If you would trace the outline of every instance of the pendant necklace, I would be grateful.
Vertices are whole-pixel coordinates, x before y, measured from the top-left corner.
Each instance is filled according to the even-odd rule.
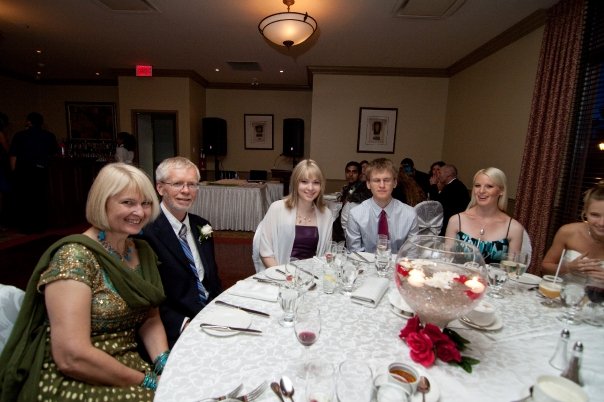
[[[122,262],[129,262],[131,257],[132,249],[132,241],[127,238],[125,243],[126,247],[124,253],[121,253],[112,247],[110,243],[106,240],[106,236],[105,231],[100,230],[98,234],[97,238],[100,243],[107,252],[118,259]]]
[[[486,233],[485,232],[484,226],[482,227],[481,228],[479,232],[479,240],[482,240],[482,236]]]
[[[590,237],[591,238],[596,242],[599,243],[603,243],[604,241],[604,240],[600,239],[597,239],[597,238],[593,236],[592,232],[591,232],[589,224],[587,224],[587,230]]]
[[[314,205],[313,203],[311,210],[311,216],[303,216],[299,214],[297,214],[296,219],[298,225],[302,225],[310,223],[312,220],[312,215],[314,212]]]

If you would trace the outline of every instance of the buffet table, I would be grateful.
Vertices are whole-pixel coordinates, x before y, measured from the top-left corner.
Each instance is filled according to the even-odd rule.
[[[191,212],[207,219],[215,230],[225,230],[254,231],[264,216],[271,202],[282,197],[283,185],[279,183],[249,183],[239,180],[230,180],[228,185],[224,179],[217,184],[204,184],[200,186],[196,200],[191,208]]]
[[[562,309],[550,309],[541,305],[535,291],[528,291],[529,286],[516,284],[515,294],[500,300],[487,299],[498,307],[498,316],[503,326],[497,331],[479,331],[465,326],[458,321],[454,321],[448,325],[471,342],[471,349],[462,353],[481,360],[470,375],[460,368],[439,362],[427,369],[410,361],[408,347],[397,337],[406,320],[392,312],[388,294],[396,291],[392,282],[391,288],[375,309],[352,303],[349,297],[341,294],[324,295],[320,285],[304,296],[320,304],[322,327],[319,338],[309,351],[310,357],[320,357],[336,364],[346,359],[360,359],[369,363],[376,373],[385,372],[387,365],[393,362],[403,362],[411,364],[428,377],[433,387],[426,399],[430,402],[495,401],[509,402],[526,396],[530,387],[539,375],[548,374],[559,375],[559,371],[549,365],[548,361],[553,353],[563,325],[556,317]],[[244,393],[264,381],[277,381],[285,373],[293,379],[296,389],[296,400],[303,401],[304,380],[297,378],[287,370],[302,359],[303,347],[297,341],[292,328],[281,327],[277,322],[282,312],[278,303],[236,296],[230,288],[217,299],[270,313],[270,319],[250,314],[251,328],[262,330],[262,335],[236,333],[232,336],[213,336],[201,330],[199,324],[213,315],[227,314],[233,310],[212,303],[199,313],[186,329],[173,349],[159,384],[155,401],[195,401],[203,398],[222,395],[242,383]],[[570,327],[569,350],[576,340],[582,340],[585,349],[581,371],[585,384],[584,389],[593,401],[599,400],[604,393],[604,349],[602,345],[604,329],[583,324]],[[315,258],[301,262],[308,270],[321,269]],[[268,388],[258,401],[278,401],[272,391]],[[415,394],[413,401],[421,401],[421,395]],[[371,275],[371,267],[367,267],[367,275]]]

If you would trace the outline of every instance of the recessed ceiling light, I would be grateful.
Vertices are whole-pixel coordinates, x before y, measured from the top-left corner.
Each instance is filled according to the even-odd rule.
[[[37,54],[42,54],[42,50],[38,49],[34,52]]]
[[[279,71],[282,75],[284,72],[284,70],[279,70]]]
[[[220,72],[220,69],[219,68],[215,68],[215,72]]]
[[[96,76],[100,76],[100,73],[98,72],[95,73]]]

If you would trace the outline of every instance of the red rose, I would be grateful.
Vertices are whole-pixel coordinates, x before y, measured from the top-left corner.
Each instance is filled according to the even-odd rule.
[[[449,338],[444,334],[443,334],[438,326],[429,323],[425,325],[425,327],[421,332],[427,335],[432,341],[432,342],[436,344],[438,342],[442,340],[449,340]]]
[[[447,338],[447,341],[441,341],[436,344],[436,354],[438,358],[445,362],[455,361],[456,362],[461,362],[461,355],[456,346],[454,342]]]
[[[403,265],[399,264],[397,264],[397,273],[398,273],[404,277],[407,277],[409,274],[409,270],[404,267]]]
[[[419,317],[415,316],[408,320],[406,325],[401,331],[399,335],[400,338],[403,339],[408,338],[409,334],[418,332],[421,328]]]
[[[463,284],[468,280],[467,276],[463,275],[458,276],[460,277],[454,279],[454,281],[456,281]]]
[[[432,366],[434,362],[436,357],[433,348],[433,344],[429,337],[425,334],[421,333],[411,333],[407,338],[407,344],[410,349],[410,356],[414,362],[418,363],[426,367]]]
[[[474,300],[478,298],[483,294],[481,293],[476,293],[471,290],[466,290],[465,293],[471,300]]]

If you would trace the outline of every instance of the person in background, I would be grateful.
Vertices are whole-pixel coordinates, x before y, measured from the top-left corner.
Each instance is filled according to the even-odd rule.
[[[426,196],[424,192],[417,182],[400,167],[397,178],[397,184],[392,193],[392,197],[408,205],[413,207],[419,203],[426,200]]]
[[[154,253],[146,242],[130,238],[159,213],[158,200],[150,180],[143,172],[129,165],[117,163],[107,165],[101,169],[89,192],[86,207],[86,219],[92,225],[82,234],[68,236],[53,244],[41,257],[30,279],[18,318],[0,358],[0,401],[65,400],[123,400],[152,401],[158,380],[169,354],[165,331],[160,319],[158,305],[165,299]],[[147,364],[138,353],[136,335],[140,337],[147,352],[154,359],[154,365]]]
[[[369,164],[370,163],[366,160],[363,160],[359,162],[361,166],[361,173],[359,177],[359,180],[363,182],[367,181],[366,180],[366,170]]]
[[[598,281],[604,281],[604,181],[600,181],[585,193],[583,200],[583,222],[570,223],[560,227],[555,236],[552,245],[544,257],[542,264],[544,274],[555,274],[563,251],[566,250],[564,254],[564,262],[561,266],[559,274],[577,273]]]
[[[439,184],[443,188],[435,199],[443,205],[443,226],[440,233],[441,237],[445,235],[448,223],[451,217],[452,216],[465,210],[470,202],[470,196],[466,187],[457,177],[457,169],[454,165],[448,164],[441,167],[439,178]]]
[[[361,172],[361,165],[357,162],[351,161],[346,164],[345,171],[345,175],[347,183],[342,189],[338,201],[342,203],[342,208],[345,206],[350,198],[358,199],[360,197],[354,197],[355,193],[360,192],[368,193],[366,185],[361,181],[359,179]],[[341,222],[341,214],[342,210],[340,209],[338,216],[333,223],[332,240],[339,242],[345,240],[345,234]]]
[[[58,145],[54,134],[42,128],[44,119],[41,114],[34,112],[27,115],[26,129],[15,134],[12,140],[9,152],[11,169],[14,173],[14,188],[13,193],[19,198],[15,200],[16,224],[19,230],[29,234],[44,231],[48,225],[49,199],[50,195],[49,172],[50,159],[58,152]]]
[[[134,156],[134,152],[136,141],[134,136],[127,132],[118,132],[116,139],[117,145],[116,149],[115,158],[116,162],[121,162],[129,164],[133,164]]]
[[[159,270],[167,300],[160,306],[161,318],[166,330],[170,347],[174,345],[182,331],[195,315],[222,291],[215,257],[215,252],[211,224],[205,219],[189,212],[198,195],[200,173],[196,165],[185,157],[174,157],[163,160],[156,170],[156,188],[162,199],[159,217],[144,228],[140,237],[148,242],[159,258]]]
[[[414,180],[420,187],[425,194],[427,194],[430,188],[429,178],[429,174],[416,170],[414,166],[414,161],[410,158],[404,158],[400,164],[400,170],[406,174]]]
[[[497,168],[490,167],[478,171],[474,176],[470,203],[465,211],[451,217],[447,226],[445,237],[454,237],[474,245],[480,250],[487,264],[500,262],[503,253],[510,252],[518,253],[521,249],[524,231],[523,225],[506,214],[508,198],[507,189],[507,180],[504,172]]]
[[[372,253],[376,251],[378,235],[383,233],[389,237],[392,252],[396,252],[410,235],[418,234],[417,214],[413,208],[393,198],[392,193],[397,183],[396,178],[397,172],[392,162],[384,158],[379,158],[371,162],[367,169],[367,186],[371,191],[372,197],[364,201],[359,205],[351,209],[346,229],[347,248],[351,251],[363,251]]]
[[[266,268],[288,263],[291,258],[303,259],[310,258],[316,255],[323,255],[332,237],[332,214],[325,204],[323,198],[325,187],[325,178],[320,168],[314,160],[306,159],[298,163],[292,172],[289,193],[284,199],[273,202],[270,206],[259,228],[259,254],[262,262]]]
[[[447,164],[443,161],[436,161],[431,165],[430,170],[430,177],[429,181],[430,185],[430,188],[427,195],[428,199],[433,200],[436,198],[442,189],[443,186],[441,185],[439,180],[440,172],[441,168]]]

